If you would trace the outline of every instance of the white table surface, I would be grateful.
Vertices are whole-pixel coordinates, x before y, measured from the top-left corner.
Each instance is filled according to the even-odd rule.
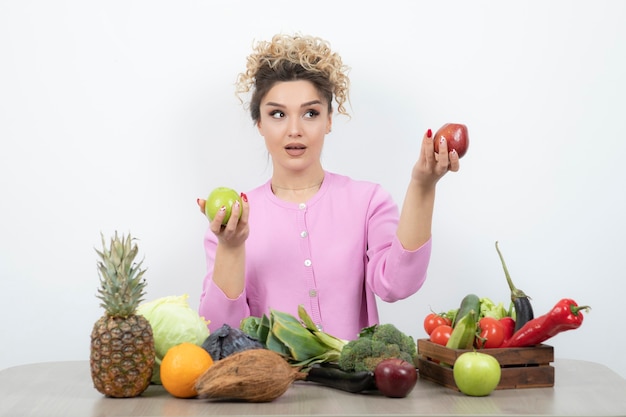
[[[76,417],[205,416],[218,415],[261,416],[308,415],[331,416],[448,416],[475,415],[509,416],[626,416],[626,381],[604,365],[586,361],[558,359],[554,362],[555,370],[555,386],[550,388],[498,390],[486,397],[469,397],[458,392],[421,379],[408,397],[400,399],[387,398],[379,394],[352,394],[306,382],[295,382],[282,397],[269,403],[215,402],[199,399],[178,399],[171,396],[160,386],[151,386],[139,397],[128,399],[106,398],[93,388],[88,361],[49,362],[17,366],[0,371],[0,417]]]

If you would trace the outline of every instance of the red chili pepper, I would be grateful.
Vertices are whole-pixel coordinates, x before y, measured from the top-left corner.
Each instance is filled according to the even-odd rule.
[[[521,328],[507,341],[505,341],[502,347],[522,347],[533,346],[541,343],[561,332],[578,328],[582,324],[583,320],[582,310],[588,311],[590,306],[578,306],[574,300],[570,299],[562,299],[547,313],[528,322]]]

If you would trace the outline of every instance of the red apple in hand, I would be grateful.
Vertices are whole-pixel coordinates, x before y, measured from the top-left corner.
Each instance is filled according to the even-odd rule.
[[[402,398],[407,396],[412,390],[416,384],[418,377],[417,370],[413,364],[398,358],[384,359],[377,365],[374,371],[375,382],[378,390],[385,396],[395,398]]]
[[[467,151],[469,144],[469,140],[468,131],[466,125],[453,123],[449,123],[442,126],[434,135],[434,148],[435,152],[439,152],[439,144],[441,139],[443,138],[447,141],[448,151],[455,150],[460,158],[464,156]]]

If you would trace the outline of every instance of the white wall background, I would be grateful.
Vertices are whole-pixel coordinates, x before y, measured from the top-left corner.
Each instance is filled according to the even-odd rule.
[[[509,293],[493,243],[498,239],[515,283],[533,297],[536,314],[544,313],[563,296],[594,307],[581,329],[552,338],[556,356],[601,362],[626,377],[626,358],[623,353],[624,285],[625,143],[626,3],[617,1],[532,1],[519,3],[492,1],[394,1],[358,3],[319,0],[312,3],[285,1],[85,1],[3,0],[0,11],[0,369],[29,362],[88,359],[90,329],[102,312],[95,294],[98,281],[94,248],[100,247],[100,231],[109,237],[115,230],[136,235],[148,269],[148,299],[187,293],[196,308],[204,272],[202,238],[207,224],[194,203],[218,184],[245,191],[265,181],[271,173],[262,141],[233,93],[233,83],[255,39],[267,39],[276,32],[314,34],[328,39],[352,69],[352,119],[338,118],[328,139],[323,162],[327,169],[383,184],[401,202],[423,132],[447,122],[463,122],[469,126],[471,144],[460,173],[446,177],[439,186],[434,223],[434,250],[428,281],[417,295],[392,305],[381,305],[382,318],[417,338],[423,337],[422,320],[431,308],[438,311],[454,308],[468,291],[507,303]]]

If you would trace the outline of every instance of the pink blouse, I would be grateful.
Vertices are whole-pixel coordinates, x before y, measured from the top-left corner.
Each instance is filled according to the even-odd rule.
[[[233,327],[238,327],[242,319],[251,315],[259,317],[273,309],[289,313],[297,317],[297,306],[302,304],[319,328],[332,335],[349,340],[356,338],[362,328],[378,323],[377,296],[383,301],[392,302],[405,298],[417,292],[425,280],[431,251],[431,239],[415,251],[405,250],[397,238],[398,210],[389,193],[376,184],[326,172],[321,188],[309,201],[297,204],[278,199],[272,192],[270,181],[248,193],[250,234],[246,242],[245,288],[238,298],[230,299],[214,284],[212,277],[217,241],[215,236],[208,228],[204,241],[207,269],[200,301],[199,314],[210,321],[209,328],[212,332],[226,323]]]

